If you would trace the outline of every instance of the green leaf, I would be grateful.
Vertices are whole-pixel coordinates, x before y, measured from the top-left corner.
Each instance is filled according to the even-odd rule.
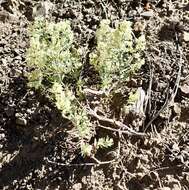
[[[90,145],[86,143],[87,144],[83,143],[81,145],[81,153],[83,157],[90,156],[92,151],[92,145]]]
[[[97,45],[96,50],[90,54],[90,62],[95,68],[98,71],[102,81],[102,88],[106,89],[113,85],[111,84],[116,81],[123,82],[127,80],[131,74],[133,74],[138,71],[143,63],[143,59],[141,58],[141,54],[145,48],[145,38],[143,35],[138,38],[133,38],[132,28],[131,27],[132,23],[128,21],[123,21],[118,23],[114,29],[109,26],[110,21],[106,20],[103,20],[100,25],[100,28],[96,31]]]
[[[104,138],[99,138],[97,144],[97,149],[100,148],[108,148],[112,146],[113,144],[113,139],[112,139],[108,137]]]

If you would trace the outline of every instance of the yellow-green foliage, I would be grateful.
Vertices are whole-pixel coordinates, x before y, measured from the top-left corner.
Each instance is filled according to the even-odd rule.
[[[128,105],[132,105],[135,104],[139,97],[139,92],[137,91],[135,92],[130,92],[129,95],[128,101]]]
[[[95,154],[95,150],[96,151],[99,149],[103,148],[107,148],[111,147],[114,143],[113,144],[113,139],[108,137],[108,136],[105,138],[99,138],[98,141],[94,140],[96,141],[93,146],[88,143],[82,143],[81,146],[81,153],[84,157],[87,156],[92,156],[90,155]]]
[[[112,146],[113,144],[113,139],[112,139],[107,136],[106,138],[100,138],[97,143],[97,149],[102,148],[108,148]]]
[[[62,81],[66,75],[70,74],[73,78],[78,76],[79,72],[78,71],[81,66],[81,62],[79,61],[79,57],[77,53],[73,48],[73,33],[71,29],[69,21],[65,21],[57,23],[49,22],[42,18],[37,18],[31,27],[29,32],[30,36],[30,47],[27,53],[27,59],[28,65],[35,69],[29,75],[29,86],[37,88],[41,87],[43,81],[46,80],[49,82]]]
[[[55,82],[50,90],[50,91],[54,96],[55,103],[58,109],[62,111],[62,115],[72,121],[72,122],[77,128],[80,136],[83,137],[86,135],[88,135],[90,131],[90,127],[89,126],[90,124],[89,119],[85,110],[85,109],[82,108],[77,101],[75,96],[71,90],[67,87],[69,86],[65,86],[64,89],[60,83]]]
[[[81,93],[83,84],[80,77],[79,79],[82,64],[80,60],[79,51],[74,49],[73,44],[73,34],[69,22],[65,21],[57,23],[49,22],[42,18],[37,18],[34,22],[29,31],[30,39],[30,46],[27,52],[27,62],[32,71],[28,75],[28,85],[47,93],[48,96],[54,101],[57,108],[61,111],[63,116],[72,121],[72,122],[77,128],[79,133],[78,134],[81,138],[86,137],[90,137],[90,121],[84,108],[76,98],[75,91]],[[109,26],[109,21],[105,20],[101,22],[100,27],[96,34],[97,40],[97,47],[95,51],[90,54],[90,62],[94,65],[102,80],[103,88],[108,88],[114,82],[123,81],[127,80],[130,75],[134,73],[140,68],[144,61],[141,57],[141,53],[145,47],[145,39],[143,35],[138,38],[134,38],[132,32],[131,23],[127,21],[120,22],[114,29]],[[96,145],[96,149],[109,147],[113,145],[113,140],[108,138],[100,138]],[[92,145],[82,143],[81,146],[82,155],[90,155],[92,152]],[[78,85],[73,92],[73,81]],[[130,98],[131,101],[135,100],[135,95],[131,95]]]
[[[134,73],[140,68],[144,61],[141,57],[141,53],[145,48],[145,38],[142,34],[139,38],[134,38],[132,31],[131,25],[132,23],[128,21],[123,21],[118,24],[115,29],[111,28],[109,25],[110,22],[107,20],[103,20],[100,25],[100,27],[97,31],[96,35],[97,41],[97,46],[96,51],[91,54],[90,58],[91,64],[93,64],[99,73],[102,80],[102,86],[107,89],[114,82],[127,80],[130,75]]]
[[[78,80],[80,74],[81,66],[79,55],[73,46],[73,33],[71,29],[69,21],[65,21],[57,23],[49,22],[42,18],[37,18],[34,22],[29,31],[30,37],[30,47],[27,53],[27,63],[33,70],[28,76],[29,86],[36,89],[45,90],[48,96],[55,101],[55,105],[62,113],[62,115],[72,121],[73,124],[78,127],[79,135],[82,137],[88,134],[90,130],[89,125],[90,123],[86,111],[79,104],[71,88],[68,80],[64,81],[65,78],[67,77],[72,80]]]
[[[87,157],[91,156],[93,147],[91,147],[93,146],[88,144],[88,143],[82,143],[81,146],[81,153],[83,157],[89,156]]]

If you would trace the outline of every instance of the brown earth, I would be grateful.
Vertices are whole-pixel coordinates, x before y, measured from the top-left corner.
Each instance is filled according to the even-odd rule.
[[[147,45],[145,53],[145,64],[140,71],[127,85],[127,89],[142,87],[148,96],[147,105],[145,111],[145,119],[137,118],[125,121],[138,131],[147,133],[145,137],[134,137],[102,129],[96,129],[96,136],[107,134],[116,140],[111,150],[99,151],[96,157],[103,162],[117,157],[116,161],[108,164],[91,165],[87,163],[96,163],[91,158],[86,159],[81,156],[79,145],[74,135],[74,128],[67,126],[67,122],[49,100],[38,92],[28,89],[26,75],[29,70],[26,64],[26,51],[29,46],[29,40],[27,32],[28,26],[36,16],[44,12],[40,6],[40,2],[27,0],[0,0],[0,189],[8,189],[12,190],[31,189],[63,189],[120,190],[146,190],[150,189],[167,190],[189,189],[189,66],[188,62],[189,56],[189,9],[189,1],[163,0],[104,0],[64,0],[55,0],[47,4],[49,8],[45,15],[51,20],[56,22],[66,19],[71,21],[76,40],[75,45],[87,51],[83,53],[84,74],[90,78],[89,85],[93,85],[95,73],[87,65],[88,53],[87,49],[91,50],[95,48],[95,32],[102,19],[111,19],[112,27],[117,20],[133,20],[133,27],[136,35],[141,32],[145,33]],[[113,117],[115,110],[110,109],[109,117]],[[114,106],[119,102],[117,98],[111,102]]]

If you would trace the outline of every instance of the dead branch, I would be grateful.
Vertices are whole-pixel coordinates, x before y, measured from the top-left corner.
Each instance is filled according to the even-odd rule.
[[[180,47],[178,41],[178,37],[176,32],[175,36],[176,34],[177,46],[177,50],[179,54],[179,58],[178,69],[177,77],[175,83],[172,93],[170,97],[167,96],[167,98],[163,106],[162,107],[155,115],[146,126],[144,132],[148,129],[148,128],[159,115],[161,112],[165,110],[165,108],[166,108],[170,106],[174,103],[175,95],[176,97],[179,86],[181,78],[181,72],[182,66],[183,56],[182,51]]]
[[[86,94],[90,94],[98,96],[104,96],[107,94],[105,92],[101,90],[99,91],[87,88],[83,89],[83,92]]]
[[[88,108],[88,114],[102,122],[106,122],[117,127],[119,129],[111,128],[112,127],[99,126],[105,129],[121,133],[134,136],[143,136],[147,135],[145,133],[137,132],[130,128],[126,125],[122,123],[122,122],[107,118],[103,116],[100,116],[94,111],[90,108]],[[126,130],[121,130],[121,129],[125,129]]]
[[[75,164],[67,163],[63,163],[52,161],[47,158],[43,159],[46,161],[51,164],[54,164],[60,166],[70,167],[74,167],[89,166],[96,166],[110,164],[114,162],[115,160],[115,159],[108,161],[99,161],[97,158],[93,157],[91,158],[97,163],[90,162],[92,163],[81,163]]]

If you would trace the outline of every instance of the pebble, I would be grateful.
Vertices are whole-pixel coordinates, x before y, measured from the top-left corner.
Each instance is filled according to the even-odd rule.
[[[23,118],[17,118],[16,120],[16,124],[24,126],[28,125],[27,124],[27,120]]]
[[[27,124],[27,120],[20,115],[22,114],[16,113],[15,115],[16,119],[16,123],[17,125],[26,126]]]
[[[141,16],[148,18],[152,17],[154,14],[152,10],[148,11],[146,11],[142,13],[141,12]]]
[[[181,113],[181,108],[178,103],[174,103],[173,109],[175,114],[180,115]]]
[[[134,25],[134,31],[137,32],[143,32],[144,31],[146,26],[144,21],[137,21]]]
[[[189,95],[189,85],[185,84],[184,85],[180,87],[180,90],[185,94]]]
[[[137,11],[135,10],[130,10],[128,14],[129,17],[135,17],[137,15]]]
[[[185,42],[189,42],[189,32],[183,32],[183,33],[182,37]]]

